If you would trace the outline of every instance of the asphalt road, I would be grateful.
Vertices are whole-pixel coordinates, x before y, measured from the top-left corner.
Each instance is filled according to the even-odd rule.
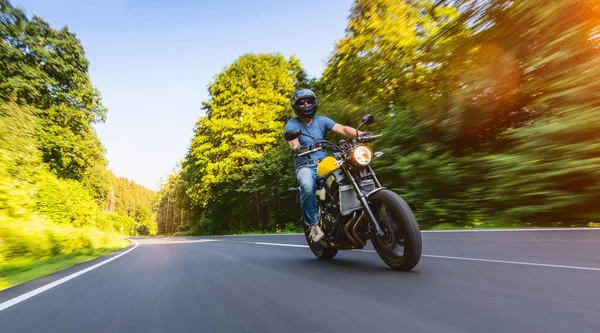
[[[413,272],[392,272],[369,247],[363,251],[343,251],[331,262],[317,261],[307,249],[302,237],[297,235],[229,237],[207,239],[191,238],[138,240],[139,246],[118,258],[7,308],[7,302],[19,296],[118,255],[112,255],[5,291],[0,294],[0,332],[61,332],[278,332],[478,332],[600,332],[600,230],[580,231],[458,232],[424,233],[424,257]]]

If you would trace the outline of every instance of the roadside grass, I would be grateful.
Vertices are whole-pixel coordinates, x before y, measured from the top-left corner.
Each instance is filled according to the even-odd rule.
[[[37,215],[31,215],[15,218],[0,215],[0,291],[18,284],[32,280],[98,257],[125,247],[130,244],[122,235],[114,231],[101,230],[93,226],[76,227],[72,225],[52,223]]]
[[[119,246],[118,248],[110,248],[88,249],[83,250],[76,253],[65,254],[61,254],[51,257],[39,259],[25,259],[15,260],[8,263],[4,263],[0,269],[0,291],[7,289],[16,285],[24,283],[59,271],[94,259],[121,249]]]

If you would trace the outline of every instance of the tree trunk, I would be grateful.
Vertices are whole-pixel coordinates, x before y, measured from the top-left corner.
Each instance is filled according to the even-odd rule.
[[[270,204],[271,203],[267,202],[265,208],[264,214],[265,220],[268,223],[270,220]]]
[[[258,225],[258,229],[261,231],[265,230],[264,229],[264,225],[261,214],[259,197],[259,193],[257,192],[255,192],[255,198],[256,210]]]
[[[183,209],[181,209],[180,214],[180,222],[179,231],[181,231],[183,227],[183,216],[184,212]]]
[[[166,229],[165,233],[168,234],[169,232],[169,218],[170,220],[169,213],[170,199],[168,195],[167,196],[167,201],[166,218],[166,224],[165,229]]]

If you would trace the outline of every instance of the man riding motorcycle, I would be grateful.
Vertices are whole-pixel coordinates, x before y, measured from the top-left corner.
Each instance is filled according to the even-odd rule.
[[[309,227],[310,238],[314,242],[319,242],[324,235],[319,225],[316,197],[317,166],[321,160],[327,156],[325,151],[314,152],[307,157],[300,157],[296,155],[308,151],[307,147],[315,141],[324,140],[328,132],[332,131],[348,138],[355,138],[362,133],[354,128],[338,124],[326,116],[316,116],[316,113],[318,104],[316,96],[311,90],[303,88],[297,90],[291,95],[290,102],[291,106],[297,117],[290,119],[285,126],[285,132],[295,129],[299,129],[305,134],[296,139],[292,140],[288,142],[293,152],[297,180],[300,186],[301,207],[304,219],[304,224]]]

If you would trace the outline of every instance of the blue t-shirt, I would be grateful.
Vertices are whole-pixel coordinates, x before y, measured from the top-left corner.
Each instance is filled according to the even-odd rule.
[[[325,140],[326,134],[331,131],[336,123],[326,116],[315,116],[311,124],[309,125],[302,123],[298,117],[290,119],[285,126],[285,132],[295,129],[300,129],[302,133],[307,133],[313,137],[316,141]],[[314,153],[312,153],[309,158],[307,156],[299,157],[294,155],[294,162],[296,167],[302,164],[304,164],[312,160],[320,160],[326,157],[327,154],[325,150]],[[301,145],[308,147],[314,143],[313,139],[302,134],[298,139]]]

